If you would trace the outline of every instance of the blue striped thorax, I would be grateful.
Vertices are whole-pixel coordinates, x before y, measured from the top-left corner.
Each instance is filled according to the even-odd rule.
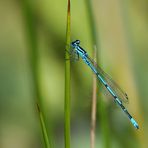
[[[80,40],[77,40],[73,42],[72,41],[71,45],[75,50],[77,53],[78,54],[83,58],[83,57],[87,56],[87,53],[83,48],[79,46],[80,42]]]

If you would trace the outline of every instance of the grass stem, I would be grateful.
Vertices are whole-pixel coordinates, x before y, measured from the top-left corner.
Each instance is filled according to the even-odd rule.
[[[68,52],[67,52],[70,48],[70,0],[68,0],[67,13],[67,21],[66,36],[66,43],[65,58],[66,58],[65,63],[65,103],[64,107],[65,121],[64,129],[65,133],[65,148],[70,148],[70,60],[66,60],[71,58],[70,57],[70,56]]]

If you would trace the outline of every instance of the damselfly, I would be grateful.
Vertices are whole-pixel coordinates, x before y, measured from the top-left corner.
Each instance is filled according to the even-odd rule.
[[[88,53],[80,46],[80,42],[81,41],[77,40],[73,42],[72,41],[71,45],[73,49],[72,48],[72,52],[78,56],[79,58],[79,55],[82,59],[91,69],[96,75],[97,77],[111,95],[116,103],[123,111],[128,117],[133,125],[136,129],[139,129],[139,127],[137,123],[133,117],[132,117],[128,111],[124,106],[125,105],[123,105],[121,100],[128,101],[128,97],[126,93],[125,94],[123,90],[122,92],[122,90],[109,76],[98,66],[97,65],[88,55]]]

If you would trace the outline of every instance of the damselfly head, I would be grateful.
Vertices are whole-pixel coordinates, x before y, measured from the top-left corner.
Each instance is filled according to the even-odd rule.
[[[71,45],[73,48],[74,48],[80,44],[80,40],[76,40],[72,42]]]

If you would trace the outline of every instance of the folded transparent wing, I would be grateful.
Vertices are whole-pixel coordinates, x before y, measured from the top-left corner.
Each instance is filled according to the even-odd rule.
[[[129,99],[128,101],[128,96],[127,95],[120,87],[112,78],[99,67],[95,61],[94,61],[89,57],[87,57],[89,60],[93,65],[99,74],[104,80],[105,82],[106,80],[107,85],[110,86],[110,87],[114,92],[119,99],[125,103],[128,103]]]

